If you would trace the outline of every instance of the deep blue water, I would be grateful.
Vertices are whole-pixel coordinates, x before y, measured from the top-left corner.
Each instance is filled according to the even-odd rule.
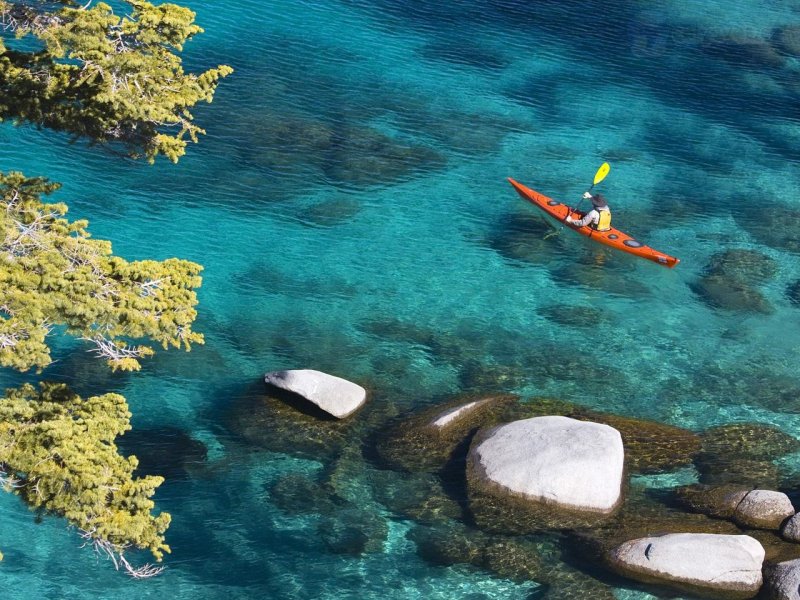
[[[215,101],[194,111],[198,123],[209,132],[177,165],[137,163],[49,132],[1,126],[0,169],[47,176],[64,184],[55,199],[69,204],[72,218],[87,217],[94,237],[112,240],[116,253],[129,259],[183,257],[205,265],[197,325],[207,343],[188,354],[158,353],[138,375],[108,375],[76,344],[64,344],[44,376],[68,382],[83,394],[117,391],[127,398],[134,416],[129,451],[154,448],[154,464],[172,475],[156,494],[157,506],[174,517],[167,539],[173,550],[163,576],[143,582],[132,581],[95,557],[58,518],[39,521],[12,495],[0,496],[0,574],[6,598],[528,598],[538,590],[536,582],[514,582],[468,567],[438,567],[425,562],[405,535],[414,524],[388,510],[377,491],[386,475],[357,437],[342,457],[298,457],[297,449],[241,436],[229,418],[255,394],[264,371],[313,367],[368,385],[377,414],[392,415],[464,394],[501,388],[525,397],[548,396],[695,429],[737,421],[769,422],[793,434],[800,424],[800,380],[796,376],[800,323],[791,290],[800,277],[800,60],[779,51],[774,29],[799,22],[797,1],[666,1],[657,9],[632,0],[399,2],[388,0],[191,2],[205,33],[186,46],[186,67],[196,71],[225,62],[237,71],[220,85]],[[612,172],[599,188],[611,202],[616,226],[683,261],[674,271],[593,245],[567,230],[551,238],[540,216],[504,180],[509,176],[560,200],[577,201],[604,160]],[[325,525],[338,517],[293,513],[277,506],[270,490],[287,473],[324,477],[336,471],[337,493],[386,531],[380,550],[352,557],[326,545]],[[724,251],[752,250],[768,275],[756,278],[751,262],[724,273],[746,282],[746,292],[713,294],[702,283]],[[575,307],[597,312],[594,324],[572,327],[558,317]],[[178,447],[187,451],[188,465],[172,465]],[[648,597],[642,592],[618,589],[619,597]],[[19,381],[13,373],[2,373],[3,386]]]

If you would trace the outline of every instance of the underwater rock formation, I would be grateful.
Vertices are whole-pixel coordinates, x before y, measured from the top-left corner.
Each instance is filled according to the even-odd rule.
[[[334,513],[323,518],[318,528],[319,533],[329,550],[337,554],[343,554],[358,556],[369,553],[378,553],[383,551],[383,545],[388,535],[388,526],[386,522],[381,516],[370,511],[350,505],[339,509]]]
[[[757,287],[773,278],[777,270],[777,264],[775,260],[755,250],[741,249],[732,249],[714,254],[709,261],[700,280],[691,285],[692,290],[711,306],[727,310],[766,313],[774,312],[772,307]]]
[[[346,197],[337,197],[324,200],[314,204],[302,210],[300,217],[304,223],[319,227],[332,227],[350,221],[361,209],[361,205],[357,200]]]
[[[785,59],[764,39],[739,36],[725,36],[708,41],[701,46],[702,51],[706,54],[725,61],[735,65],[757,68],[777,68],[783,66]]]
[[[235,395],[236,399],[225,419],[229,429],[249,443],[271,451],[284,453],[311,459],[324,460],[337,456],[346,443],[354,437],[356,429],[363,424],[361,419],[336,419],[305,400],[279,389],[264,385],[263,381],[258,381],[241,393]]]
[[[796,25],[790,25],[774,29],[772,36],[772,42],[775,47],[782,52],[791,56],[800,57],[800,26]]]
[[[590,328],[595,327],[599,324],[608,321],[608,316],[607,312],[590,306],[582,306],[563,304],[557,304],[544,307],[539,311],[546,319],[560,325],[564,325],[579,328]]]
[[[479,428],[498,423],[506,407],[519,401],[518,396],[508,395],[456,399],[447,405],[430,408],[406,418],[395,428],[379,439],[377,445],[378,453],[391,468],[413,472],[427,472],[436,471],[444,467],[453,454],[472,432]],[[459,417],[445,423],[446,426],[437,426],[436,422],[448,417]]]
[[[800,210],[791,206],[781,205],[776,204],[768,207],[758,203],[753,203],[758,211],[758,218],[753,218],[753,214],[740,214],[739,210],[732,212],[738,226],[744,229],[760,243],[773,248],[793,253],[800,254]]]
[[[679,504],[692,511],[718,518],[731,519],[739,504],[751,490],[736,484],[715,486],[702,484],[694,484],[677,488],[674,491]]]
[[[711,428],[701,434],[702,448],[695,460],[695,464],[700,474],[700,482],[713,485],[732,484],[739,484],[746,487],[777,488],[780,477],[778,468],[772,461],[800,448],[800,441],[773,426],[756,423],[734,423]]]

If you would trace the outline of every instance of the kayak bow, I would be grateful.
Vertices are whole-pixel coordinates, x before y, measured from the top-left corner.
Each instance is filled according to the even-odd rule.
[[[586,214],[573,210],[565,204],[558,202],[519,183],[512,178],[508,178],[508,180],[521,197],[529,201],[549,215],[581,234],[594,241],[654,262],[672,269],[680,260],[645,245],[628,235],[614,228],[601,232],[587,226],[579,227],[564,222],[568,214],[575,219],[580,219]]]

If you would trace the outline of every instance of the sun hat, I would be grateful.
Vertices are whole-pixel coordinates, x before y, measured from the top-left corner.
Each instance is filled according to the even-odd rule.
[[[607,206],[607,203],[604,197],[601,194],[597,194],[592,196],[591,201],[593,206],[598,207],[602,207]]]

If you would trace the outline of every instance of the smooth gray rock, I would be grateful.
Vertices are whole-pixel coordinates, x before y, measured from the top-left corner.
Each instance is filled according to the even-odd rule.
[[[778,530],[785,520],[795,514],[794,508],[786,494],[774,490],[751,490],[738,505],[735,510],[733,516],[734,521],[741,525],[748,527]]]
[[[271,372],[265,375],[265,382],[274,386],[300,395],[334,417],[343,418],[353,413],[365,403],[367,394],[364,388],[347,380],[315,370],[305,369],[298,370],[287,370]]]
[[[779,563],[765,569],[765,586],[766,596],[771,600],[800,600],[800,559],[796,559]]]
[[[752,537],[740,535],[678,533],[637,539],[623,543],[611,551],[609,557],[612,568],[623,575],[642,582],[661,584],[700,595],[726,594],[729,598],[750,598],[757,594],[762,584],[762,568],[765,552],[760,543]]]
[[[480,481],[509,493],[569,510],[605,514],[612,512],[620,502],[623,472],[624,450],[620,433],[607,425],[576,420],[560,416],[545,416],[516,421],[490,429],[470,451],[469,457],[471,468]]]
[[[800,514],[799,512],[786,521],[781,531],[781,534],[784,539],[794,542],[800,542]]]

